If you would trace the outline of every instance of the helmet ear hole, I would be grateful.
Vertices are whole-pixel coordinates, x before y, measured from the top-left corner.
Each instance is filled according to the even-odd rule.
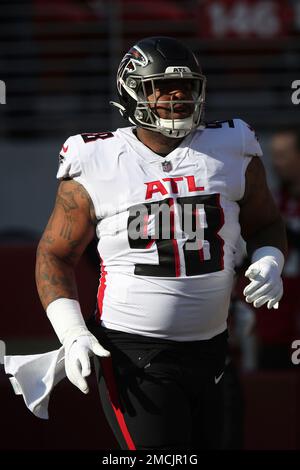
[[[139,109],[136,109],[134,115],[137,120],[140,121],[144,120],[145,116],[145,113]]]
[[[136,79],[129,77],[127,80],[126,85],[130,88],[134,90],[136,90],[138,86],[138,83]]]

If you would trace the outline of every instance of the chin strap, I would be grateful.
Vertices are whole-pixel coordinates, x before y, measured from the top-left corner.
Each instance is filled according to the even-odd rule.
[[[127,116],[126,110],[124,106],[123,106],[119,103],[118,102],[110,101],[109,104],[110,104],[118,109],[122,117],[126,118]]]
[[[173,138],[182,138],[188,135],[192,130],[193,129],[187,130],[175,130],[163,128],[162,129],[158,129],[158,132],[165,136]]]
[[[195,129],[192,115],[187,118],[179,120],[166,119],[158,118],[156,122],[157,127],[152,127],[144,126],[140,123],[136,122],[127,115],[126,108],[118,102],[110,101],[110,104],[118,109],[122,117],[129,120],[129,122],[140,127],[156,132],[158,132],[168,137],[175,138],[182,138],[186,136]],[[201,123],[197,128],[201,130],[205,129],[205,124]]]
[[[178,120],[158,118],[156,122],[158,132],[166,136],[173,138],[182,138],[189,134],[195,127],[193,119],[193,116],[186,117],[188,118]]]

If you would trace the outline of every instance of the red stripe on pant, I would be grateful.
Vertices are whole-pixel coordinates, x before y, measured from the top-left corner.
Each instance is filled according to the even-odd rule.
[[[107,272],[105,266],[101,257],[100,258],[101,262],[100,269],[100,277],[97,295],[97,301],[96,320],[99,322],[101,320],[103,305],[104,295],[106,287],[106,278]]]
[[[114,375],[113,371],[112,360],[110,356],[109,358],[101,359],[101,366],[103,374],[109,394],[110,400],[119,425],[122,433],[127,445],[129,450],[137,450],[134,444],[128,429],[125,421],[124,416],[120,408],[118,394]]]

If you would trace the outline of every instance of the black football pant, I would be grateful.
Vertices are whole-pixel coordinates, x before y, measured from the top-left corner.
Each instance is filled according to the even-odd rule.
[[[209,340],[188,342],[165,341],[106,329],[100,326],[93,332],[99,340],[111,353],[111,358],[96,358],[97,378],[102,406],[109,424],[121,448],[126,449],[220,449],[223,426],[223,374],[227,349],[227,331]]]

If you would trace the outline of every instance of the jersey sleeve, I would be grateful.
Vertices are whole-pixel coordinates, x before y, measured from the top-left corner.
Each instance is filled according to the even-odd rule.
[[[66,140],[61,149],[59,155],[59,165],[58,170],[56,176],[59,180],[67,178],[73,178],[81,175],[82,171],[81,167],[79,151],[79,147],[77,143],[77,136],[71,136]]]
[[[253,128],[248,124],[242,120],[239,120],[242,135],[243,155],[247,157],[255,156],[262,157],[263,153],[257,137]]]

